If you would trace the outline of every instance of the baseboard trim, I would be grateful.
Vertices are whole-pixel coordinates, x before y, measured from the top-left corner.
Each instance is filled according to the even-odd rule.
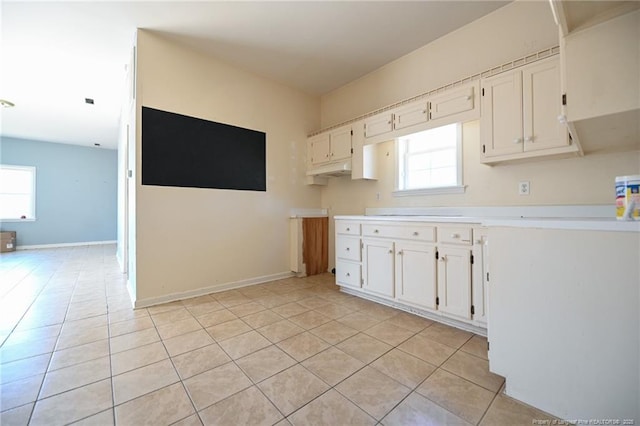
[[[38,249],[57,248],[65,247],[84,246],[103,245],[112,244],[116,244],[116,240],[109,240],[105,241],[92,241],[86,242],[64,243],[49,244],[35,245],[22,245],[16,246],[16,250],[25,250]]]
[[[200,296],[249,286],[286,278],[294,277],[295,275],[292,271],[278,273],[257,277],[197,289],[184,292],[174,293],[162,296],[135,300],[134,305],[135,308],[143,308],[165,303],[191,298]]]
[[[404,304],[378,297],[374,295],[368,294],[341,286],[340,291],[344,293],[368,300],[413,314],[420,316],[424,318],[467,331],[483,336],[487,337],[487,329],[481,326],[456,320],[442,315],[413,307]]]

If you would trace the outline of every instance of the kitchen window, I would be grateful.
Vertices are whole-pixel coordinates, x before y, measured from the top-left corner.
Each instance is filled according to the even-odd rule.
[[[448,193],[461,193],[465,191],[462,182],[462,126],[460,122],[448,125],[439,127],[397,138],[397,182],[395,196],[435,194]]]
[[[35,197],[36,171],[35,167],[26,166],[4,165],[0,165],[0,219],[4,221],[9,220],[35,220]]]

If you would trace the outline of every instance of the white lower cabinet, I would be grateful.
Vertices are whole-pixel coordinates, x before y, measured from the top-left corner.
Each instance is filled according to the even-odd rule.
[[[487,246],[486,234],[482,228],[469,225],[392,220],[381,221],[363,220],[359,223],[336,218],[336,284],[355,290],[364,297],[370,296],[389,301],[394,305],[425,315],[430,313],[486,329],[486,292],[488,277],[484,259]]]
[[[438,300],[438,309],[443,313],[466,320],[471,320],[471,249],[464,248],[441,246],[438,250],[437,284]]]
[[[393,298],[395,294],[394,289],[394,245],[393,241],[378,239],[363,239],[363,267],[364,271],[363,278],[363,289],[374,294],[386,297]]]
[[[395,277],[396,299],[401,302],[407,303],[419,307],[434,310],[437,308],[436,301],[437,301],[435,245],[431,244],[403,242],[396,242],[396,259]]]

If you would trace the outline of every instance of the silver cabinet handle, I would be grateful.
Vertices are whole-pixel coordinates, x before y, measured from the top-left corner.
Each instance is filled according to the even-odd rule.
[[[349,226],[348,228],[347,226],[346,231],[349,232],[350,230]]]
[[[350,277],[350,273],[347,272],[346,275],[348,277]]]
[[[418,236],[419,234],[419,232],[415,231],[413,233],[414,236]]]
[[[397,253],[399,255],[403,255],[403,251],[402,250]]]
[[[525,138],[525,142],[527,142],[532,143],[534,138],[533,136],[530,136]]]
[[[350,251],[350,248],[348,247],[347,246],[345,250],[347,251]]]
[[[515,138],[513,141],[514,144],[517,144],[522,142],[522,138]]]
[[[389,254],[393,254],[393,250],[390,249],[388,252]]]
[[[452,233],[454,234],[451,234],[451,238],[453,239],[457,239],[460,238],[460,235],[456,233]]]
[[[444,255],[440,257],[440,261],[443,262],[445,262],[447,260],[445,255]]]
[[[375,228],[374,233],[378,234],[376,233],[379,233],[379,231],[380,230],[376,229]]]

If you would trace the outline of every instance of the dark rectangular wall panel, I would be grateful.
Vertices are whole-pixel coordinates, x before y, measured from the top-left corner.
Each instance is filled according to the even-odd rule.
[[[142,185],[187,187],[258,191],[266,191],[266,133],[187,116],[142,106]]]

